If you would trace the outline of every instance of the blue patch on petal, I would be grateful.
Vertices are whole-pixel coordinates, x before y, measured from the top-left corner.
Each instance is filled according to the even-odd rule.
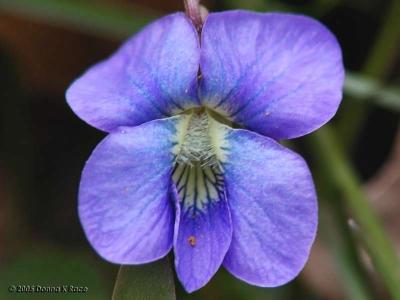
[[[199,164],[191,165],[179,164],[174,171],[173,177],[176,187],[174,196],[176,203],[176,220],[174,234],[174,242],[175,262],[177,274],[186,291],[193,292],[206,284],[219,268],[229,247],[232,236],[232,229],[229,209],[225,195],[223,178],[218,166],[201,167]]]

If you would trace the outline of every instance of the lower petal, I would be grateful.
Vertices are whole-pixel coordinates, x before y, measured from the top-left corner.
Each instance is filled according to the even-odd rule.
[[[175,196],[177,209],[176,214],[174,244],[175,259],[176,271],[179,278],[184,287],[188,292],[192,292],[204,286],[216,272],[220,266],[229,247],[231,241],[232,233],[230,214],[225,195],[222,176],[219,172],[217,166],[203,168],[199,166],[178,166],[174,173],[174,181],[176,185]]]
[[[104,259],[118,264],[138,264],[153,261],[166,255],[172,247],[174,219],[174,206],[168,194],[173,163],[175,158],[174,149],[177,130],[181,118],[176,117],[168,119],[153,121],[137,127],[122,127],[107,136],[96,148],[86,164],[82,176],[79,194],[79,213],[81,222],[89,242]]]
[[[233,229],[233,235],[231,244],[224,261],[224,265],[228,271],[237,277],[251,284],[266,287],[272,287],[282,285],[293,279],[302,269],[309,255],[310,249],[316,234],[317,222],[317,203],[312,178],[305,162],[301,157],[280,145],[273,140],[245,130],[229,130],[225,136],[229,148],[226,152],[226,159],[223,165],[226,191],[231,213]]]

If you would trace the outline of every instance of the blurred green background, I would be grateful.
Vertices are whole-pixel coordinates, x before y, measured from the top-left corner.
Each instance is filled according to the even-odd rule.
[[[88,126],[74,115],[65,102],[64,93],[68,85],[89,66],[111,54],[123,39],[134,33],[154,18],[183,8],[182,1],[140,0],[0,0],[0,260],[0,299],[111,299],[119,266],[109,264],[97,256],[86,240],[77,216],[77,193],[80,174],[85,161],[104,134]],[[273,289],[256,288],[241,282],[221,269],[206,287],[190,295],[186,294],[175,279],[177,299],[283,299],[400,299],[400,139],[399,126],[400,98],[400,0],[288,0],[284,1],[262,0],[202,1],[212,11],[241,8],[262,11],[286,11],[310,15],[318,19],[334,32],[342,46],[347,75],[343,102],[334,120],[317,133],[292,141],[288,145],[304,156],[310,164],[318,190],[320,209],[320,221],[317,239],[306,267],[299,277],[285,286]],[[147,268],[168,268],[168,261],[156,265],[129,268],[120,274],[118,287],[124,293],[116,293],[115,299],[156,299],[152,296],[137,296],[136,292],[151,282],[155,286],[170,285],[171,290],[157,299],[173,299],[173,287],[167,277],[171,274],[148,276]],[[46,286],[72,285],[89,288],[86,293],[9,293],[9,285],[33,285]]]

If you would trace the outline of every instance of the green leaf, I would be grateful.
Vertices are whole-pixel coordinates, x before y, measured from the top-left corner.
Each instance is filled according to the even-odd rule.
[[[138,300],[176,300],[174,282],[170,259],[169,257],[163,259],[153,263],[136,266],[121,266],[116,281],[112,300],[129,300],[133,299]]]

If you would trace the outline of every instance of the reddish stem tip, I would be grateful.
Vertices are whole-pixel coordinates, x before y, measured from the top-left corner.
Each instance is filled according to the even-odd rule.
[[[200,0],[184,0],[185,11],[187,16],[188,16],[194,25],[199,34],[200,34],[205,20],[207,16],[208,12],[208,11],[205,7],[200,4]]]

